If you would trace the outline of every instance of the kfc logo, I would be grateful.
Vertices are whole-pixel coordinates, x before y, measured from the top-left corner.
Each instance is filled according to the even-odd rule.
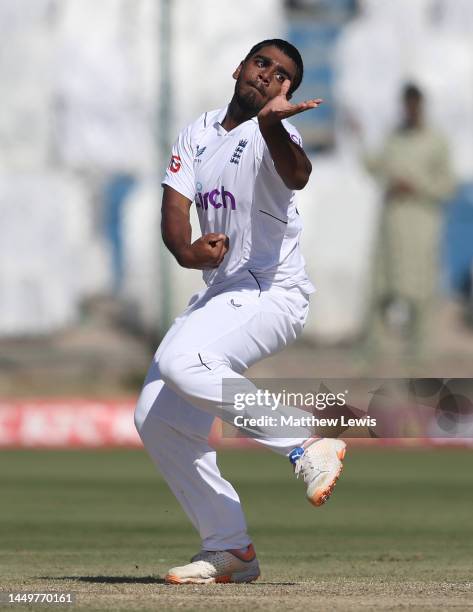
[[[176,155],[172,155],[171,160],[169,166],[170,171],[174,173],[180,172],[179,171],[181,167],[181,160],[180,156]]]

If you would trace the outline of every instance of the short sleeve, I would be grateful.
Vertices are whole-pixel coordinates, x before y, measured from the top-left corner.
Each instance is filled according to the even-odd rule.
[[[264,147],[262,156],[263,160],[263,165],[269,172],[282,181],[279,176],[275,168],[269,149],[261,136],[261,139]],[[283,121],[283,125],[292,141],[302,148],[303,148],[303,143],[301,135],[295,127],[287,121]]]
[[[191,127],[189,126],[180,133],[172,148],[171,157],[161,185],[168,185],[192,201],[194,200],[195,194],[195,183],[193,157],[194,157],[190,137]]]
[[[302,148],[303,148],[303,142],[302,137],[298,130],[291,124],[287,123],[285,126],[287,132],[288,132],[291,139],[294,142]]]

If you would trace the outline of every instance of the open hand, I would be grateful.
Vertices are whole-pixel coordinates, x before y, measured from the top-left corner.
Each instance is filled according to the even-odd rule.
[[[298,104],[293,104],[286,98],[291,84],[288,78],[283,83],[279,94],[267,102],[257,115],[260,125],[270,126],[284,119],[311,109],[316,108],[322,104],[323,100],[319,98],[307,100]]]

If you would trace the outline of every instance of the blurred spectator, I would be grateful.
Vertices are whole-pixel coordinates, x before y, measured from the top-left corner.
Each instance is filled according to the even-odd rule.
[[[378,325],[381,320],[388,330],[395,330],[406,339],[405,347],[409,354],[418,356],[424,350],[429,332],[429,321],[434,307],[439,271],[439,238],[442,215],[441,205],[452,193],[454,186],[447,146],[442,136],[424,121],[424,97],[422,92],[415,84],[406,84],[402,96],[404,117],[400,126],[386,141],[379,156],[366,159],[368,169],[382,182],[385,190],[385,204],[382,216],[376,266],[375,289],[375,306],[373,333],[382,332]]]

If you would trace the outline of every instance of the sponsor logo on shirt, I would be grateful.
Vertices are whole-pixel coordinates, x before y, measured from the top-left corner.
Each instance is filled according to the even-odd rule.
[[[238,165],[241,157],[243,153],[244,149],[248,143],[248,140],[244,139],[242,139],[237,146],[234,151],[231,158],[230,159],[230,163],[233,163]]]
[[[181,160],[180,156],[176,155],[172,155],[171,158],[169,166],[169,170],[174,173],[178,173],[181,168]]]
[[[203,193],[201,191],[197,191],[195,198],[197,208],[201,208],[207,210],[210,204],[214,209],[223,208],[230,208],[235,211],[236,207],[236,200],[233,194],[229,191],[224,190],[226,189],[222,185],[221,189],[216,189]],[[201,187],[200,183],[197,188]]]
[[[297,144],[302,147],[302,141],[300,137],[299,137],[295,134],[290,134],[290,138]]]

